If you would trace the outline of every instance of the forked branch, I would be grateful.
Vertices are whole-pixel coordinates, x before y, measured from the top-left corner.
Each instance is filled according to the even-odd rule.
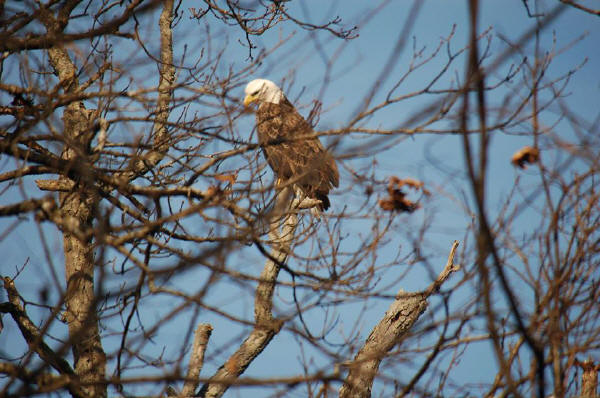
[[[269,235],[271,246],[271,252],[267,259],[256,290],[255,299],[255,326],[248,336],[236,351],[202,388],[198,395],[204,397],[221,397],[225,392],[247,368],[250,364],[265,348],[282,327],[283,322],[273,317],[273,295],[276,285],[276,281],[282,264],[286,262],[298,221],[295,211],[289,211],[282,217],[278,210],[289,207],[290,194],[286,188],[278,194],[274,208],[275,210],[270,213],[270,230]]]
[[[454,264],[454,256],[459,243],[454,241],[445,267],[438,277],[425,291],[411,294],[400,291],[382,319],[373,329],[362,348],[358,352],[353,361],[347,364],[349,372],[343,385],[340,390],[340,398],[367,398],[371,396],[371,388],[381,362],[392,348],[398,344],[415,323],[427,307],[427,300],[434,292],[438,291],[441,285],[447,280],[451,273],[457,271],[460,267]]]

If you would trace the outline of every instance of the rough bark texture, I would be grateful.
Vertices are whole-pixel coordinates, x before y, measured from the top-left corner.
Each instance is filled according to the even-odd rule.
[[[583,369],[581,393],[580,398],[598,398],[600,395],[598,395],[598,373],[600,370],[600,365],[595,365],[591,360],[587,360],[579,364],[582,369]]]
[[[189,396],[193,396],[198,386],[199,382],[198,378],[200,374],[203,364],[205,351],[211,334],[213,329],[210,324],[200,324],[195,332],[193,348],[190,359],[186,380],[183,387],[181,396],[185,397]]]
[[[379,365],[388,352],[399,342],[403,335],[409,331],[412,326],[427,307],[426,297],[420,293],[412,296],[400,298],[394,301],[381,321],[377,324],[356,356],[350,368],[348,377],[340,390],[340,398],[359,397],[363,398],[371,397],[371,389],[374,378],[378,371]]]
[[[435,281],[424,292],[411,294],[400,291],[397,298],[392,304],[382,319],[374,328],[363,346],[349,365],[349,373],[340,391],[340,398],[366,398],[371,397],[371,388],[381,362],[390,350],[401,341],[427,307],[427,298],[434,292],[438,290],[441,285],[449,276],[453,272],[460,268],[453,264],[454,255],[459,242],[455,241],[451,249],[446,266]]]
[[[273,304],[272,300],[277,278],[281,267],[286,261],[298,222],[297,215],[291,211],[282,218],[278,211],[274,211],[271,215],[272,219],[269,236],[272,246],[270,256],[267,260],[260,277],[255,296],[255,326],[248,336],[236,351],[202,388],[198,395],[204,397],[221,397],[227,390],[247,368],[250,364],[265,348],[282,327],[282,321],[274,318],[272,312]],[[289,210],[290,195],[286,187],[278,196],[274,209],[282,209],[286,203]]]
[[[69,327],[69,333],[74,359],[74,371],[79,378],[86,396],[102,397],[106,395],[105,373],[106,359],[99,332],[94,283],[94,243],[92,234],[82,232],[92,231],[98,202],[98,197],[92,176],[85,173],[92,168],[87,163],[90,158],[90,144],[93,137],[94,111],[86,109],[82,102],[74,102],[67,105],[63,114],[64,130],[63,134],[64,144],[62,159],[67,161],[67,167],[58,180],[45,182],[67,188],[59,190],[59,219],[70,220],[69,228],[63,228],[63,241],[67,289],[65,300],[66,311],[65,317]],[[168,149],[167,122],[174,78],[174,67],[172,61],[172,26],[173,0],[165,0],[159,23],[161,34],[161,66],[159,90],[153,134],[154,148],[146,155],[136,158],[120,178],[131,180],[159,163]],[[48,50],[49,60],[65,92],[76,93],[79,89],[77,78],[77,69],[66,50],[58,43]],[[50,35],[64,30],[68,17],[79,2],[71,1],[58,11],[57,18],[48,9],[40,16]]]
[[[99,333],[94,286],[94,244],[91,237],[83,241],[68,231],[63,231],[63,240],[67,289],[65,298],[66,310],[65,316],[69,327],[69,335],[73,351],[75,372],[80,378],[86,392],[90,396],[106,396],[106,388],[104,384],[106,360]],[[75,183],[74,189],[70,192],[61,192],[59,196],[61,217],[77,220],[78,230],[87,230],[93,227],[94,212],[97,205],[97,197],[84,177]],[[73,161],[74,167],[81,167],[78,152],[87,147],[86,134],[89,130],[89,111],[85,110],[82,105],[71,104],[64,113],[65,138],[73,143],[65,147],[62,158]]]
[[[63,230],[63,241],[67,290],[65,299],[66,311],[65,316],[69,329],[69,337],[73,352],[75,373],[79,378],[86,396],[106,397],[105,374],[106,359],[99,333],[94,287],[94,249],[91,237],[83,240],[70,232]],[[73,184],[73,190],[59,193],[59,210],[62,218],[76,220],[75,228],[80,231],[91,229],[98,200],[92,187],[92,182],[86,176],[86,163],[89,153],[89,145],[92,138],[92,120],[93,111],[87,110],[81,102],[73,102],[67,105],[63,115],[64,130],[63,135],[64,143],[62,159],[67,160],[70,168],[74,168],[79,176],[78,181],[72,181],[66,176],[70,170],[62,170],[60,181]],[[78,90],[77,70],[65,49],[59,44],[48,50],[49,60],[65,92],[74,92]],[[60,23],[60,17],[69,14],[77,2],[70,2],[60,11],[58,20],[48,13],[44,15],[43,20],[49,32],[55,32],[67,25]]]

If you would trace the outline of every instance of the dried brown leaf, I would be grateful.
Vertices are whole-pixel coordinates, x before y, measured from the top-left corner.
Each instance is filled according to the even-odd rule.
[[[513,165],[522,169],[527,168],[527,165],[535,163],[539,161],[539,149],[529,146],[525,146],[513,154],[511,161]]]
[[[228,183],[232,185],[236,182],[238,174],[236,173],[232,174],[218,174],[213,177],[219,181]]]
[[[384,211],[396,211],[412,213],[420,207],[419,203],[410,200],[406,197],[406,193],[401,188],[405,186],[417,190],[421,190],[425,195],[429,195],[429,191],[425,190],[423,182],[410,178],[401,179],[393,175],[390,179],[387,190],[388,190],[389,197],[384,199],[379,200],[378,204]]]

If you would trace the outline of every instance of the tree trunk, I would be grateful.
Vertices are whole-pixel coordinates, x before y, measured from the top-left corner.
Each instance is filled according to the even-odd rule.
[[[90,396],[99,397],[106,396],[106,388],[104,383],[106,360],[99,333],[94,284],[94,244],[90,232],[93,227],[94,211],[97,205],[97,198],[85,177],[75,182],[73,191],[60,193],[60,211],[63,219],[68,220],[68,224],[87,236],[83,240],[68,231],[63,231],[63,240],[67,289],[65,301],[66,307],[66,318],[69,328],[69,336],[74,358],[74,370],[79,377],[84,391]],[[73,161],[73,167],[78,167],[81,172],[84,168],[78,152],[87,148],[87,133],[90,129],[89,115],[92,113],[79,104],[71,104],[65,111],[63,118],[65,127],[64,134],[66,140],[78,144],[76,149],[70,148],[66,143],[62,158]],[[60,179],[69,181],[65,176]]]
[[[59,209],[61,217],[65,222],[63,232],[63,241],[67,290],[65,299],[66,311],[65,317],[69,327],[69,342],[72,348],[74,359],[74,369],[81,382],[83,391],[89,396],[98,397],[106,396],[105,374],[106,358],[99,333],[94,284],[94,246],[91,232],[98,201],[91,178],[85,171],[92,168],[88,166],[90,141],[93,137],[93,111],[87,110],[81,102],[73,102],[66,106],[63,116],[64,129],[63,134],[64,145],[61,157],[69,162],[68,170],[61,170],[62,174],[58,181],[73,185],[72,191],[59,193]],[[76,68],[65,49],[58,45],[48,50],[50,61],[65,91],[75,91],[78,87]],[[73,174],[77,175],[76,181],[66,176]],[[47,25],[53,25],[51,20]]]

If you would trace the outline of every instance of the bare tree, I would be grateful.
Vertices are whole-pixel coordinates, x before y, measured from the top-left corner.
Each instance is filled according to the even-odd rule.
[[[317,218],[289,187],[277,186],[253,137],[250,113],[241,103],[241,86],[285,52],[291,59],[311,39],[324,55],[321,39],[339,42],[339,52],[329,52],[320,95],[326,92],[340,54],[360,31],[338,17],[284,1],[205,1],[189,9],[183,1],[134,1],[127,2],[57,1],[0,4],[0,148],[1,242],[17,248],[19,236],[35,237],[33,253],[18,247],[1,269],[7,301],[0,303],[5,335],[18,337],[1,356],[2,395],[68,394],[79,397],[117,395],[221,397],[229,391],[261,387],[273,396],[306,395],[311,397],[430,396],[596,396],[600,341],[598,164],[600,144],[597,119],[590,121],[574,110],[564,94],[581,64],[577,60],[566,73],[555,74],[550,67],[563,50],[541,36],[565,12],[598,13],[575,1],[522,2],[520,12],[530,16],[531,26],[519,37],[504,38],[498,48],[494,31],[481,29],[479,1],[469,0],[469,37],[462,47],[452,26],[434,49],[421,48],[409,40],[423,4],[414,1],[401,24],[393,48],[356,107],[340,125],[316,133],[335,155],[343,178],[332,209]],[[420,140],[431,135],[460,142],[464,172],[451,174],[441,156],[428,159],[454,186],[445,186],[383,167],[383,154],[395,151],[410,137]],[[461,359],[487,342],[494,372],[482,385],[461,384]],[[322,96],[308,106],[293,69],[282,82],[285,91],[314,127],[321,121]],[[294,347],[295,374],[282,375],[277,365],[260,363],[273,347]],[[460,222],[441,242],[436,231],[437,206],[452,204]],[[420,103],[420,110],[389,127],[376,118],[412,103]],[[495,167],[515,172],[509,193],[494,192]],[[493,142],[501,140],[515,148],[513,159],[492,160]],[[292,26],[310,39],[298,44],[277,29]],[[390,4],[366,6],[362,26]],[[242,60],[228,60],[227,45],[243,48]],[[414,77],[427,67],[436,70],[425,79]],[[418,89],[406,88],[416,78]]]

